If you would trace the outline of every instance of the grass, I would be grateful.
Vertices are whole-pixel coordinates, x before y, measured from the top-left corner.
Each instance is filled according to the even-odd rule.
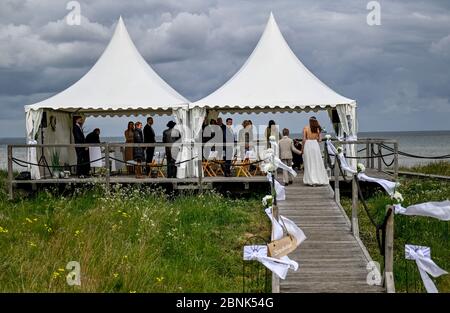
[[[440,161],[436,162],[432,162],[428,164],[424,165],[420,165],[409,167],[400,167],[400,171],[405,171],[421,173],[425,174],[429,174],[445,176],[450,176],[450,162],[448,161]]]
[[[247,238],[253,234],[269,238],[269,222],[263,211],[259,198],[245,200],[228,198],[213,192],[197,195],[192,194],[172,197],[161,190],[140,189],[127,187],[117,188],[108,196],[93,186],[87,191],[78,191],[69,196],[61,196],[51,192],[39,192],[35,198],[23,198],[12,202],[6,200],[4,188],[0,188],[0,292],[242,292],[242,248]],[[67,271],[66,264],[70,261],[78,261],[81,267],[81,286],[69,286],[66,282]],[[4,185],[4,173],[0,173],[0,185]]]
[[[394,238],[394,275],[397,292],[425,292],[417,267],[414,261],[405,260],[404,245],[409,244],[427,246],[431,247],[431,255],[436,264],[445,270],[450,272],[450,222],[440,221],[434,218],[399,215],[395,215]],[[440,201],[448,199],[450,194],[450,182],[426,179],[401,179],[399,191],[404,197],[403,207],[411,205],[431,201]],[[383,265],[383,259],[379,251],[376,239],[375,228],[371,223],[360,202],[358,213],[361,238],[373,259]],[[392,200],[381,189],[367,199],[370,214],[375,217],[376,223],[381,223],[384,217],[386,205],[392,204]],[[450,275],[444,275],[434,280],[439,292],[450,292]],[[348,215],[351,216],[351,198],[342,198],[342,204]]]

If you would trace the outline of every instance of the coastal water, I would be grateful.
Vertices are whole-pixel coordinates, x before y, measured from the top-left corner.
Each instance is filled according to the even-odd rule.
[[[398,141],[399,145],[399,150],[410,154],[422,156],[438,156],[450,154],[450,131],[406,131],[402,132],[362,132],[358,134],[359,139],[368,138],[393,139]],[[7,151],[6,146],[9,144],[25,144],[25,138],[0,138],[0,169],[7,169]],[[399,163],[402,166],[410,166],[418,164],[423,164],[435,161],[431,159],[418,159],[400,156]],[[25,160],[26,156],[25,149],[17,149],[14,153],[14,157]],[[100,140],[111,142],[123,142],[122,137],[104,137]],[[20,171],[24,169],[14,164],[14,169]],[[300,134],[293,134],[291,138],[299,138]],[[365,151],[360,154],[365,156]],[[386,161],[391,160],[388,156]],[[161,138],[157,138],[159,141]]]

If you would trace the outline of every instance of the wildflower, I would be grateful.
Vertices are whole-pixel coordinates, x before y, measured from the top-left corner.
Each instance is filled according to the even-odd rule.
[[[115,273],[113,274],[114,278],[116,278],[120,275],[117,273]]]
[[[80,234],[80,230],[76,230],[74,234],[76,236],[78,236]]]
[[[58,271],[63,272],[66,270],[63,268],[58,268]]]
[[[25,220],[29,223],[30,223],[30,224],[34,222],[31,220],[31,219],[27,217]]]
[[[29,246],[32,247],[36,247],[37,246],[34,242],[30,241],[29,242]]]
[[[130,290],[129,293],[136,293],[136,290]]]
[[[60,275],[60,273],[55,271],[54,273],[53,271],[52,278],[53,279],[55,279],[59,277]]]
[[[0,227],[0,233],[8,233],[8,229],[4,228],[1,226]]]
[[[160,277],[156,277],[156,281],[159,283],[162,283],[164,279],[164,277],[162,276]]]

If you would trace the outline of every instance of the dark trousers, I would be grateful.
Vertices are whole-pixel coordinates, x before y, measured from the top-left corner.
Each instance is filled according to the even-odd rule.
[[[146,150],[146,162],[147,164],[152,163],[152,162],[154,155],[155,147],[148,147]],[[147,173],[150,173],[150,168],[148,165],[146,168]]]
[[[177,170],[177,168],[175,164],[176,160],[172,158],[171,158],[167,160],[167,177],[170,178],[176,178]]]
[[[75,148],[76,150],[77,160],[77,164],[76,173],[78,176],[83,175],[88,175],[90,170],[89,159],[89,151],[85,149],[87,148],[78,147],[80,148]]]

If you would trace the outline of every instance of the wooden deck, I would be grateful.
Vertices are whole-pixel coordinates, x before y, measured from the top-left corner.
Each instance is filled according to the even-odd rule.
[[[289,256],[300,264],[297,272],[290,272],[285,281],[280,279],[280,292],[286,293],[301,292],[340,292],[353,293],[385,292],[381,286],[371,286],[366,283],[367,272],[366,268],[367,264],[371,259],[361,241],[353,236],[350,228],[350,222],[342,208],[335,202],[331,186],[310,187],[303,184],[302,177],[297,177],[293,185],[286,186],[286,201],[278,201],[279,213],[295,222],[304,232],[308,238]]]

